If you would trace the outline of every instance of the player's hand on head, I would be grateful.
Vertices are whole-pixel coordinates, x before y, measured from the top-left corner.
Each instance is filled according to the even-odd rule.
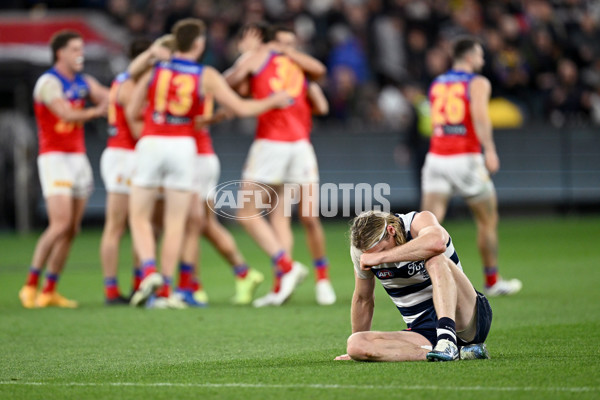
[[[351,358],[348,354],[345,354],[338,356],[333,360],[340,361],[346,361],[351,360]]]
[[[174,40],[173,34],[168,34],[162,36],[155,40],[151,47],[151,51],[154,58],[160,60],[168,60],[171,56],[172,51],[171,49],[172,45],[171,44]]]
[[[379,261],[379,255],[376,253],[363,253],[360,257],[360,266],[361,270],[369,270],[374,266],[378,265],[382,262]]]

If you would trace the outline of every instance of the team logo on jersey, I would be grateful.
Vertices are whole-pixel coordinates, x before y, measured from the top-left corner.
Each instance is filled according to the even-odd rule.
[[[211,189],[208,193],[207,200],[210,200],[208,204],[212,211],[221,216],[230,219],[245,220],[257,218],[270,214],[277,206],[279,202],[278,196],[275,190],[269,186],[259,182],[235,180],[223,183]],[[239,211],[247,207],[251,208],[253,212],[243,215],[238,215]]]
[[[390,279],[394,277],[394,276],[393,272],[387,269],[380,269],[382,270],[377,270],[375,273],[378,278],[381,279]]]

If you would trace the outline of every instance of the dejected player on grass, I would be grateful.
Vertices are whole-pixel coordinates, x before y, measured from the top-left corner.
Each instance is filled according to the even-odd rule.
[[[440,224],[431,212],[399,214],[367,210],[355,218],[351,228],[351,252],[355,273],[355,286],[351,309],[352,334],[347,341],[347,354],[337,357],[336,360],[387,361],[451,361],[459,359],[488,358],[484,343],[491,325],[492,311],[486,297],[475,290],[463,271],[460,261],[448,232]],[[374,308],[374,291],[375,277],[379,279],[409,327],[402,331],[386,332],[370,331]]]

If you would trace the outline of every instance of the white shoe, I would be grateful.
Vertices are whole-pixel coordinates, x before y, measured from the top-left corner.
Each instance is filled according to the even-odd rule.
[[[163,285],[163,278],[159,273],[155,272],[143,279],[137,291],[133,295],[130,301],[130,305],[135,306],[139,306],[143,305],[150,296],[159,288]]]
[[[308,269],[302,264],[298,262],[293,262],[291,270],[286,273],[281,277],[280,286],[280,290],[275,294],[274,305],[281,305],[287,301],[299,284],[305,279],[308,274]]]
[[[315,288],[316,296],[316,300],[319,305],[333,305],[336,301],[336,295],[331,283],[328,279],[321,279],[317,281]]]
[[[255,299],[252,303],[253,307],[259,308],[269,306],[273,306],[278,304],[275,304],[276,293],[272,292],[268,292],[265,296]]]
[[[184,300],[178,294],[174,294],[168,297],[151,297],[146,304],[146,308],[151,309],[184,309],[188,307]]]
[[[518,279],[511,279],[509,280],[499,279],[495,284],[490,287],[484,288],[484,292],[487,296],[492,297],[502,296],[507,295],[511,295],[515,294],[521,290],[522,286],[522,282]]]

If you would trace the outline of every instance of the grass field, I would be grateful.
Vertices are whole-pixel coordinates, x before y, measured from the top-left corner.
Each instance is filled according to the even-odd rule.
[[[495,319],[488,341],[492,360],[448,363],[379,363],[333,362],[334,357],[345,352],[345,341],[350,332],[349,311],[354,279],[348,253],[345,222],[326,223],[331,273],[339,301],[331,307],[316,306],[312,279],[305,282],[285,307],[265,309],[230,307],[234,279],[224,263],[208,245],[203,256],[203,281],[212,301],[209,308],[182,310],[146,310],[104,307],[98,252],[100,230],[92,228],[83,232],[76,242],[59,287],[64,294],[81,302],[78,310],[44,309],[25,310],[18,304],[17,291],[22,286],[37,235],[19,236],[0,234],[0,399],[179,399],[183,398],[254,399],[325,399],[434,398],[511,398],[546,399],[551,398],[600,399],[600,216],[536,219],[518,218],[501,220],[501,273],[521,278],[525,289],[515,297],[491,299]],[[447,224],[466,272],[477,288],[481,288],[481,275],[475,243],[475,231],[471,221],[452,221]],[[405,328],[399,313],[378,285],[373,330],[397,330]],[[251,265],[269,274],[269,262],[244,233],[235,227],[231,228]],[[122,251],[121,287],[128,287],[130,280],[129,253]],[[301,231],[297,231],[296,259],[310,265]],[[268,290],[267,282],[259,290],[259,296]],[[122,248],[128,249],[128,238]]]

